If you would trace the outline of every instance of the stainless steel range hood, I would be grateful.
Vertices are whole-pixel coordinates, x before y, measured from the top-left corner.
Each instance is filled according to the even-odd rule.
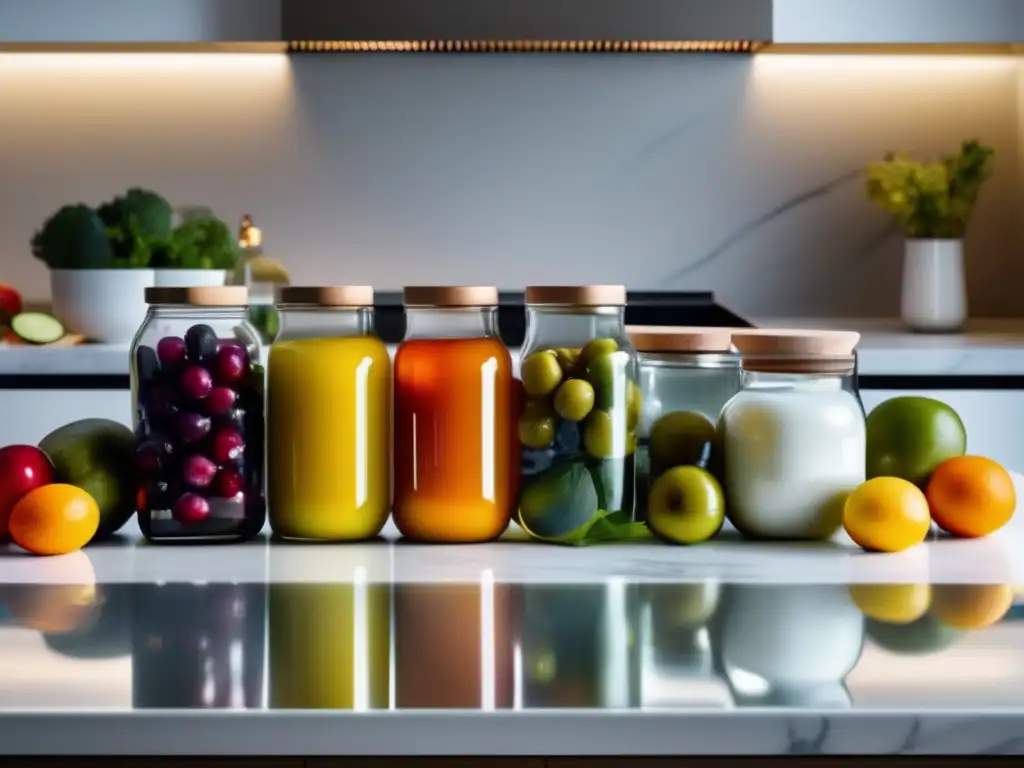
[[[488,52],[519,51],[613,52],[656,51],[750,52],[772,37],[772,0],[351,0],[283,0],[282,30],[291,50],[299,52],[388,51]]]
[[[389,51],[436,52],[698,52],[747,53],[759,51],[876,52],[882,49],[923,52],[954,49],[1016,51],[1018,41],[1024,40],[1024,0],[144,0],[0,0],[0,50],[231,51],[239,50],[308,53]]]

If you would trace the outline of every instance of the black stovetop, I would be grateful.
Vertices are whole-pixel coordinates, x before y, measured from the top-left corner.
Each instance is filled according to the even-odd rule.
[[[716,302],[712,292],[686,292],[632,291],[628,293],[625,322],[629,325],[660,325],[714,327],[750,327],[751,323]],[[405,333],[405,320],[401,292],[378,292],[375,297],[376,331],[385,342],[396,344],[402,341]],[[525,336],[524,294],[520,292],[501,292],[498,314],[499,333],[508,347],[521,346]]]

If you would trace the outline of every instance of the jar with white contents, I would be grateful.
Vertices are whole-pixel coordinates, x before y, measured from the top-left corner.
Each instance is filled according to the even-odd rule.
[[[742,331],[733,334],[733,343],[742,357],[743,389],[725,405],[720,415],[718,429],[724,456],[724,486],[727,516],[736,529],[749,538],[827,540],[841,527],[846,496],[865,480],[866,450],[865,414],[856,387],[855,349],[860,335],[854,332],[798,331]]]

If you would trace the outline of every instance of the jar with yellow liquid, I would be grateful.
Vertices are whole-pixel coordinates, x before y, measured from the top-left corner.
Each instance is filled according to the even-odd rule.
[[[267,369],[267,488],[270,523],[275,534],[288,539],[342,541],[364,540],[377,536],[387,520],[390,496],[391,362],[385,345],[373,332],[373,290],[362,286],[306,287],[279,288],[276,305],[281,319],[280,333],[271,348]]]
[[[271,548],[269,563],[271,579],[268,604],[268,702],[271,709],[332,709],[358,711],[387,709],[391,707],[391,595],[389,550],[374,543],[348,545],[341,559],[333,549],[283,543]]]

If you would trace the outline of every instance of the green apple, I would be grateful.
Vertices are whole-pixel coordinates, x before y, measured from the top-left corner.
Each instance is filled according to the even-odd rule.
[[[721,529],[725,518],[725,508],[723,491],[718,481],[706,470],[693,466],[678,466],[664,472],[653,484],[648,499],[648,526],[658,536],[673,543],[694,544],[709,540]]]

